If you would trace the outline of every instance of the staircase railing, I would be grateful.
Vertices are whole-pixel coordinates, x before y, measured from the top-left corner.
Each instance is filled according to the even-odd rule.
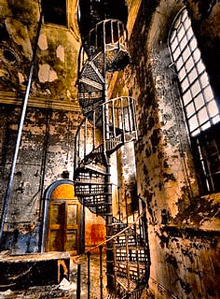
[[[77,257],[78,263],[85,267],[87,266],[88,279],[87,283],[88,287],[87,292],[89,298],[93,287],[97,289],[97,281],[93,282],[91,278],[90,260],[96,256],[97,248],[99,253],[99,262],[100,280],[99,284],[100,288],[100,299],[104,298],[115,299],[123,298],[126,299],[139,299],[144,289],[147,287],[149,275],[150,260],[148,242],[146,242],[147,234],[143,236],[143,234],[147,232],[146,213],[146,207],[144,202],[139,196],[135,199],[140,203],[136,212],[132,216],[133,221],[131,223],[121,222],[115,218],[113,225],[113,234],[110,239],[103,242]],[[115,258],[114,263],[115,272],[114,277],[114,283],[115,287],[109,293],[104,287],[103,278],[106,283],[105,276],[109,274],[103,268],[103,262],[105,254],[103,250],[109,241],[113,242],[113,249]],[[78,277],[80,274],[81,266],[78,270]],[[120,229],[116,227],[120,225]],[[95,252],[94,255],[90,253]]]
[[[108,101],[88,112],[86,116],[78,127],[75,137],[75,161],[74,165],[75,171],[80,165],[92,163],[97,164],[97,160],[100,156],[102,152],[106,152],[109,155],[122,145],[133,140],[137,139],[137,128],[135,116],[135,100],[131,97],[119,97]],[[102,117],[104,108],[108,116],[108,126],[105,126],[105,122]],[[108,128],[108,131],[105,129]]]
[[[142,200],[138,198],[138,205],[136,213],[133,213],[131,225],[128,219],[127,198],[124,199],[126,203],[126,222],[122,221],[122,212],[118,203],[118,214],[119,218],[113,217],[112,200],[112,184],[110,178],[110,156],[126,143],[137,139],[135,100],[129,96],[124,96],[108,100],[107,95],[107,72],[123,70],[130,60],[129,54],[126,47],[127,39],[127,31],[122,21],[111,19],[105,19],[96,24],[94,28],[88,34],[87,39],[83,38],[83,46],[80,50],[78,69],[78,97],[85,117],[79,126],[75,136],[74,178],[75,184],[75,193],[81,203],[89,208],[92,212],[102,216],[106,221],[106,241],[97,247],[106,246],[106,265],[108,293],[108,298],[129,298],[138,299],[147,283],[149,260],[148,242],[146,236],[146,223],[145,206]],[[100,270],[100,287],[102,284],[102,265]],[[102,253],[100,253],[100,266],[102,263]],[[103,295],[101,287],[100,298],[102,299]],[[139,209],[141,205],[144,212]],[[92,284],[88,283],[89,289]]]

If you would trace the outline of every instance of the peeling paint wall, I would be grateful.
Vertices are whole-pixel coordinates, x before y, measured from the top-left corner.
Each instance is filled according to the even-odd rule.
[[[153,295],[157,298],[216,298],[220,297],[219,278],[219,231],[220,227],[219,214],[220,209],[219,193],[201,197],[200,193],[197,174],[194,165],[190,142],[180,98],[177,76],[172,66],[167,42],[170,27],[176,15],[184,5],[183,1],[162,1],[142,1],[133,30],[130,35],[129,42],[129,48],[131,55],[131,63],[124,72],[110,77],[110,91],[111,97],[121,95],[126,89],[137,101],[138,140],[135,146],[138,194],[146,201],[148,210],[149,240],[151,261],[150,288]],[[219,17],[217,13],[219,4],[209,0],[210,12],[206,15],[203,7],[203,21],[198,23],[195,16],[193,22],[198,39],[202,41],[205,35],[209,38],[202,47],[203,53],[209,50],[214,51],[213,45],[219,38]],[[202,1],[185,1],[189,5],[191,17],[194,2],[203,6]],[[218,65],[219,61],[217,58],[219,51],[215,50],[215,61],[211,62],[212,68],[214,64]],[[207,27],[203,31],[205,23]],[[217,24],[215,30],[213,24]],[[209,63],[208,58],[204,62]],[[214,72],[220,72],[215,68]],[[209,59],[214,57],[209,55]],[[218,78],[217,83],[219,89]]]
[[[38,251],[40,239],[43,202],[45,191],[52,183],[64,177],[67,170],[70,179],[73,179],[74,135],[83,116],[77,98],[77,65],[80,43],[76,15],[77,1],[71,0],[68,4],[68,22],[67,27],[43,22],[37,44],[37,52],[31,89],[28,102],[28,109],[23,130],[22,138],[11,197],[5,225],[5,234],[1,249],[9,249],[15,254]],[[40,12],[39,1],[27,1],[17,2],[9,0],[0,0],[0,116],[0,165],[0,213],[2,210],[9,174],[15,146],[22,101],[25,92],[36,36]],[[89,218],[92,226],[98,219],[92,214]],[[100,221],[102,227],[104,231],[104,223]],[[87,232],[87,239],[91,236]],[[90,233],[94,235],[94,230]]]
[[[28,110],[25,123],[23,130],[22,140],[15,172],[13,191],[11,195],[5,226],[5,230],[11,235],[16,229],[18,234],[29,235],[37,230],[39,239],[39,227],[42,215],[42,209],[44,193],[47,187],[55,181],[62,178],[65,171],[69,171],[70,179],[73,175],[74,135],[81,117],[81,113],[38,109],[32,108]],[[9,172],[13,155],[17,132],[20,113],[20,108],[8,105],[7,106],[1,105],[1,118],[3,121],[1,128],[2,140],[1,154],[0,158],[1,164],[1,207],[2,209],[7,184],[9,176]],[[10,248],[10,243],[5,246]],[[23,246],[26,246],[26,242],[23,242]],[[36,244],[35,252],[39,244]]]
[[[11,103],[20,103],[24,95],[25,88],[27,81],[35,43],[38,43],[31,93],[29,101],[29,105],[41,107],[58,107],[63,110],[66,105],[69,110],[79,109],[76,84],[77,76],[77,62],[80,41],[75,31],[73,19],[76,21],[76,15],[72,11],[73,15],[69,19],[71,31],[63,26],[58,26],[54,24],[42,24],[40,34],[38,41],[36,40],[38,23],[39,21],[40,9],[38,1],[24,1],[15,3],[14,1],[6,0],[1,0],[0,22],[0,100]],[[71,5],[76,8],[76,3]]]

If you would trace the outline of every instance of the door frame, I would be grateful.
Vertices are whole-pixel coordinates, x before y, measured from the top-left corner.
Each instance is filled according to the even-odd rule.
[[[53,191],[59,186],[65,184],[66,184],[70,185],[74,187],[74,183],[72,180],[66,179],[60,179],[51,184],[46,190],[45,193],[43,205],[42,222],[41,236],[40,241],[40,251],[41,253],[45,252],[46,248],[47,240],[47,231],[49,216],[49,207]],[[79,250],[80,252],[83,250],[85,241],[85,234],[84,230],[85,224],[84,225],[85,220],[84,213],[83,205],[80,205],[80,237],[79,235],[80,242],[80,246]],[[78,201],[77,197],[76,198]]]

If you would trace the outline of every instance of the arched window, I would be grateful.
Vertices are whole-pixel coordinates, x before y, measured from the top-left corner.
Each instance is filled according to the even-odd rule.
[[[174,22],[169,37],[169,46],[172,59],[175,65],[179,80],[183,105],[188,128],[191,140],[194,157],[199,170],[199,174],[201,183],[201,187],[203,194],[211,193],[220,191],[220,140],[219,136],[220,132],[220,116],[218,104],[213,93],[205,66],[202,60],[200,51],[197,45],[197,41],[191,26],[191,22],[186,9],[179,13]]]

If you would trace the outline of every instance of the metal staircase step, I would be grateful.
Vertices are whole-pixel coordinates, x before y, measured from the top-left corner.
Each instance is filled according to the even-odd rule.
[[[110,175],[106,173],[105,168],[104,166],[90,164],[85,166],[79,167],[75,170],[75,181],[82,181],[91,183],[94,182],[99,182],[98,178],[99,179],[102,179],[107,176]],[[103,182],[102,180],[101,183]]]
[[[93,61],[89,60],[88,59],[88,63],[92,68],[102,83],[105,83],[104,77],[102,73],[101,74],[100,69],[97,68]]]
[[[104,197],[110,195],[113,193],[108,192],[110,193],[104,192],[106,193],[89,193],[81,191],[76,190],[78,191],[75,192],[77,196],[91,198],[99,198],[101,197],[106,198]]]
[[[99,90],[103,90],[103,86],[102,84],[95,81],[89,78],[83,77],[82,77],[78,79],[79,83],[83,83],[95,88]]]
[[[134,290],[136,290],[134,289],[138,286],[137,285],[133,280],[132,282],[130,279],[129,284],[127,278],[118,276],[116,278],[116,282],[120,284],[126,291],[130,291],[130,292]]]

